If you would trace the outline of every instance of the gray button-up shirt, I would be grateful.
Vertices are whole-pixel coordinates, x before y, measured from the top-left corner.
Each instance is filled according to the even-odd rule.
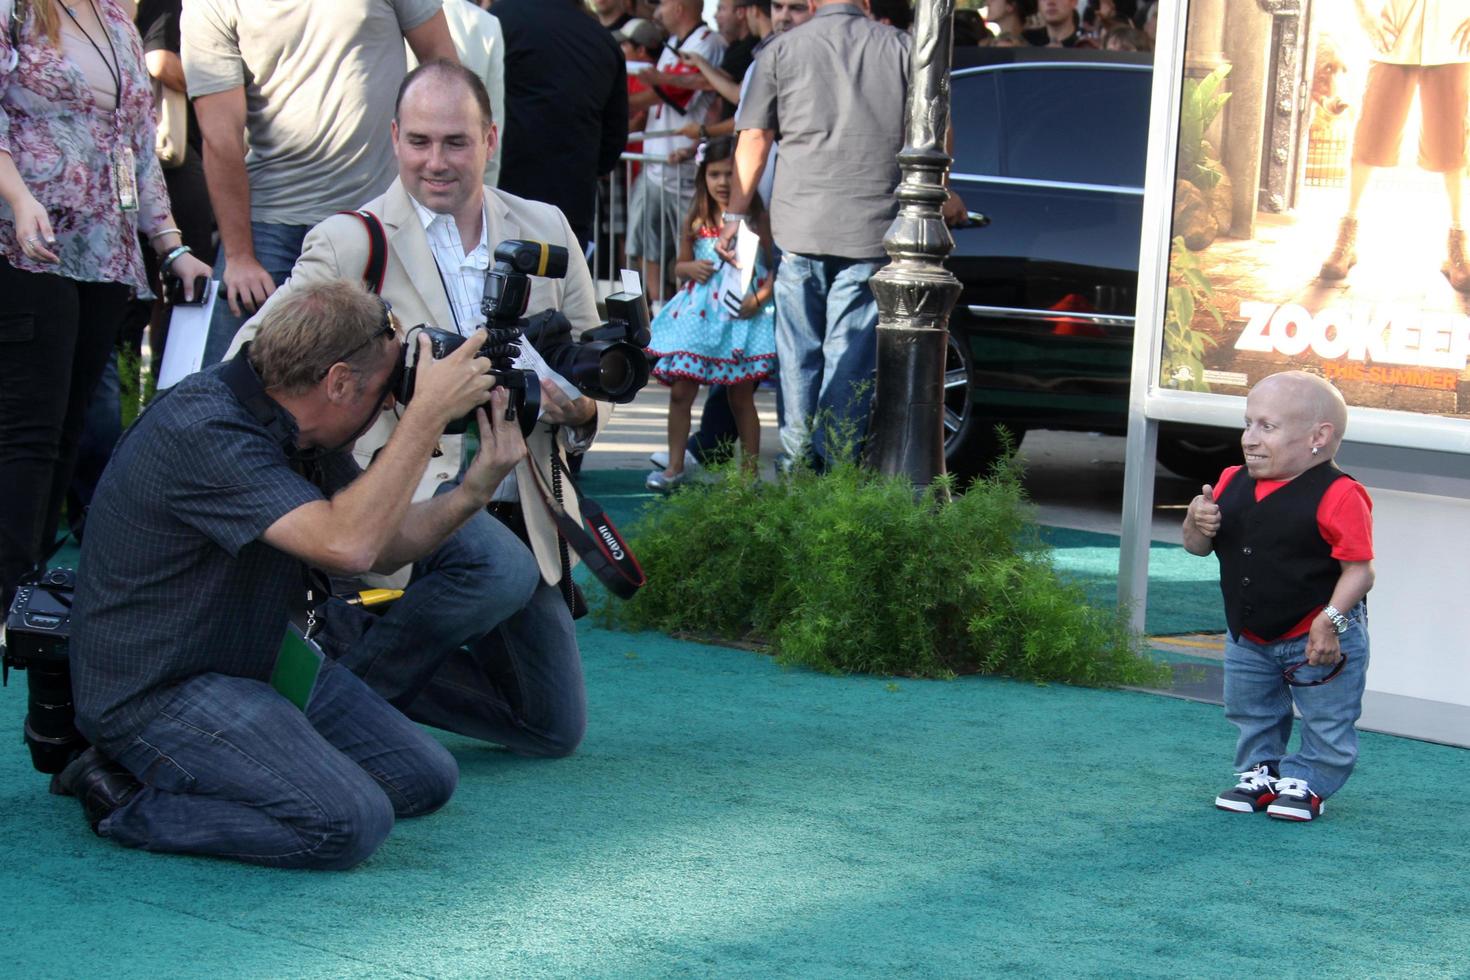
[[[755,61],[749,88],[737,112],[737,129],[772,129],[780,142],[780,157],[770,209],[774,240],[784,251],[871,260],[885,256],[882,240],[898,209],[893,195],[901,175],[896,157],[903,145],[905,101],[909,77],[910,38],[906,33],[867,19],[855,4],[829,4],[819,9],[812,20],[777,37]]]

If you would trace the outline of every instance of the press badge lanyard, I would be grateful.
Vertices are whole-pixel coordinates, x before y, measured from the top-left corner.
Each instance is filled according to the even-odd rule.
[[[85,39],[92,45],[108,70],[109,76],[114,82],[116,95],[113,113],[114,133],[114,147],[112,153],[112,181],[119,208],[123,212],[137,211],[139,206],[135,155],[124,138],[121,115],[123,110],[122,73],[120,58],[114,45],[105,19],[93,0],[88,0],[100,26],[112,57],[110,61],[99,44],[83,26],[69,7],[61,5],[63,10]]]

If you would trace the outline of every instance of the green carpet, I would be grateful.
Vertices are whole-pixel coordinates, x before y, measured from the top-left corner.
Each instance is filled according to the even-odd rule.
[[[0,975],[7,977],[254,977],[745,976],[1215,976],[1470,977],[1470,867],[1465,860],[1470,753],[1441,746],[1365,733],[1359,770],[1319,824],[1297,825],[1216,812],[1208,801],[1229,782],[1233,732],[1217,707],[1155,696],[975,678],[938,682],[828,676],[781,668],[759,654],[592,628],[580,626],[592,722],[580,752],[565,761],[526,761],[460,737],[442,736],[462,767],[459,792],[441,813],[400,823],[375,857],[349,873],[278,872],[213,860],[128,852],[90,834],[74,800],[48,796],[18,739],[25,703],[22,674],[1,695],[0,850],[6,908],[0,932]],[[1066,574],[1106,576],[1105,542],[1066,534],[1051,539]],[[642,493],[592,473],[587,489],[625,519]]]
[[[1316,826],[1219,813],[1208,802],[1227,783],[1233,735],[1218,708],[1154,696],[972,678],[946,683],[834,677],[781,669],[759,654],[583,628],[591,723],[581,752],[566,761],[527,762],[458,737],[444,738],[462,766],[459,793],[440,814],[401,823],[376,856],[350,873],[275,872],[218,861],[126,851],[91,835],[74,800],[47,796],[18,741],[25,696],[15,684],[0,697],[0,731],[12,733],[0,758],[0,855],[6,900],[0,970],[13,977],[709,976],[1241,976],[1465,976],[1470,959],[1470,868],[1464,859],[1470,753],[1423,743],[1365,734],[1360,771]]]

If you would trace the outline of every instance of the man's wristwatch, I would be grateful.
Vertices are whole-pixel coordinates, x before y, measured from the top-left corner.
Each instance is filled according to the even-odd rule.
[[[748,215],[744,213],[732,212],[723,212],[722,218],[725,223],[736,222],[747,221]]]
[[[1346,632],[1351,626],[1351,622],[1346,615],[1341,612],[1334,606],[1329,604],[1323,609],[1323,613],[1333,625],[1336,633],[1341,634]]]

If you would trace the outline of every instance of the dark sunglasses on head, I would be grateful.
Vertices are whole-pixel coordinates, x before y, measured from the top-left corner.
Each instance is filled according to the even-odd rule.
[[[1341,672],[1347,661],[1347,656],[1344,652],[1329,673],[1320,679],[1305,681],[1296,680],[1295,675],[1300,670],[1311,665],[1306,660],[1283,669],[1283,677],[1289,685],[1306,687],[1317,686],[1324,684],[1331,680]]]
[[[381,308],[381,317],[379,329],[344,355],[333,360],[332,364],[349,362],[371,344],[386,339],[392,339],[397,335],[391,310],[391,304],[386,300],[379,297]],[[330,364],[318,374],[318,381],[325,378],[330,369]]]

